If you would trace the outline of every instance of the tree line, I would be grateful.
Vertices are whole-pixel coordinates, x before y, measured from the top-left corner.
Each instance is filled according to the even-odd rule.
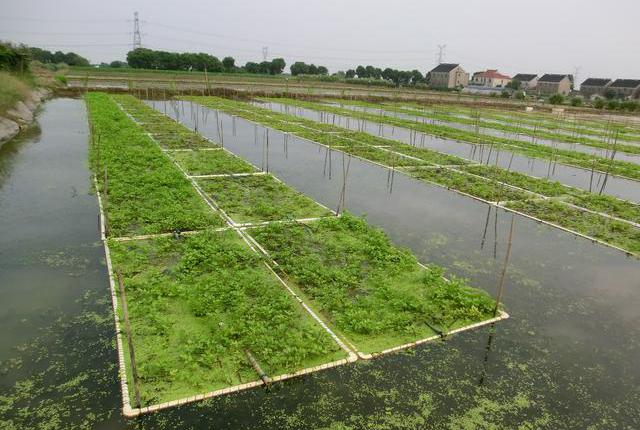
[[[139,48],[128,52],[127,57],[127,62],[129,67],[136,68],[169,70],[186,70],[205,71],[213,73],[228,72],[240,72],[277,75],[283,73],[286,64],[283,58],[276,58],[270,61],[264,61],[260,63],[252,62],[248,62],[242,67],[236,66],[234,57],[224,57],[221,61],[218,57],[205,53],[179,53],[148,49],[146,48]]]
[[[39,61],[46,64],[53,64],[64,63],[70,66],[89,66],[90,64],[88,60],[77,53],[71,52],[64,53],[61,51],[52,52],[47,50],[35,47],[30,47],[28,50],[31,59]]]

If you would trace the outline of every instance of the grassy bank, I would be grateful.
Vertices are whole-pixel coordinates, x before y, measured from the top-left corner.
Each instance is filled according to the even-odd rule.
[[[30,77],[25,75],[21,76],[9,73],[4,71],[0,71],[0,116],[5,114],[9,110],[13,108],[19,101],[23,101],[28,98],[33,87],[33,81]]]

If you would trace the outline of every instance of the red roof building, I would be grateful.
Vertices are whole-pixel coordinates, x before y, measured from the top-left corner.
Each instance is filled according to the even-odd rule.
[[[474,73],[471,82],[472,85],[494,88],[503,88],[511,81],[511,77],[500,73],[494,69],[489,69],[489,70]]]

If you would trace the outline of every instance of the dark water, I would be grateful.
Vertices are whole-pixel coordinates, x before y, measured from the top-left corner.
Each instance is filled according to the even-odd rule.
[[[165,411],[124,423],[119,414],[119,393],[116,376],[113,327],[107,294],[107,280],[98,235],[97,210],[86,165],[86,125],[83,105],[80,101],[58,100],[48,103],[40,118],[41,133],[0,150],[0,219],[3,223],[0,244],[0,295],[4,299],[0,412],[0,428],[171,429],[245,428],[312,429],[320,428],[421,429],[502,428],[561,429],[631,429],[640,427],[640,371],[637,365],[640,359],[640,265],[613,250],[522,219],[518,219],[505,299],[511,318],[494,327],[470,332],[401,354],[320,373],[289,382]],[[367,212],[370,221],[385,228],[396,243],[409,246],[423,261],[442,264],[453,274],[468,277],[472,284],[494,291],[505,250],[505,237],[511,214],[488,212],[485,205],[396,174],[391,192],[386,170],[352,159],[349,165],[347,207],[355,213]],[[275,175],[322,202],[334,208],[342,181],[342,155],[332,152],[331,179],[323,148],[301,141],[284,142],[282,135],[270,130],[269,168]],[[263,162],[263,128],[220,114],[225,129],[225,146],[260,166]],[[214,113],[202,110],[198,122],[203,134],[216,137]],[[31,257],[44,251],[67,254],[56,266]],[[186,103],[184,121],[193,124]],[[43,275],[33,277],[34,270],[43,270]]]
[[[502,149],[498,151],[491,151],[487,145],[479,145],[448,139],[444,139],[421,133],[414,134],[412,130],[352,118],[345,116],[324,113],[314,110],[290,106],[275,102],[259,104],[276,112],[287,113],[308,119],[330,123],[353,130],[359,130],[371,134],[461,157],[481,163],[493,165],[538,177],[545,177],[573,187],[589,190],[591,184],[592,190],[599,190],[605,177],[604,173],[594,173],[592,179],[590,171],[566,165],[553,163],[547,160],[524,156]],[[640,181],[630,180],[609,175],[603,193],[635,202],[640,202]]]

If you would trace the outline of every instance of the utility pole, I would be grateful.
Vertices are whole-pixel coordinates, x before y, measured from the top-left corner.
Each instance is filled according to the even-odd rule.
[[[134,12],[134,19],[133,40],[133,50],[137,49],[142,47],[139,20],[138,11]]]
[[[268,55],[268,46],[264,46],[263,45],[262,50],[263,61],[267,61]]]
[[[442,44],[444,45],[438,45],[439,52],[438,53],[438,64],[442,64],[445,54],[446,44]]]

